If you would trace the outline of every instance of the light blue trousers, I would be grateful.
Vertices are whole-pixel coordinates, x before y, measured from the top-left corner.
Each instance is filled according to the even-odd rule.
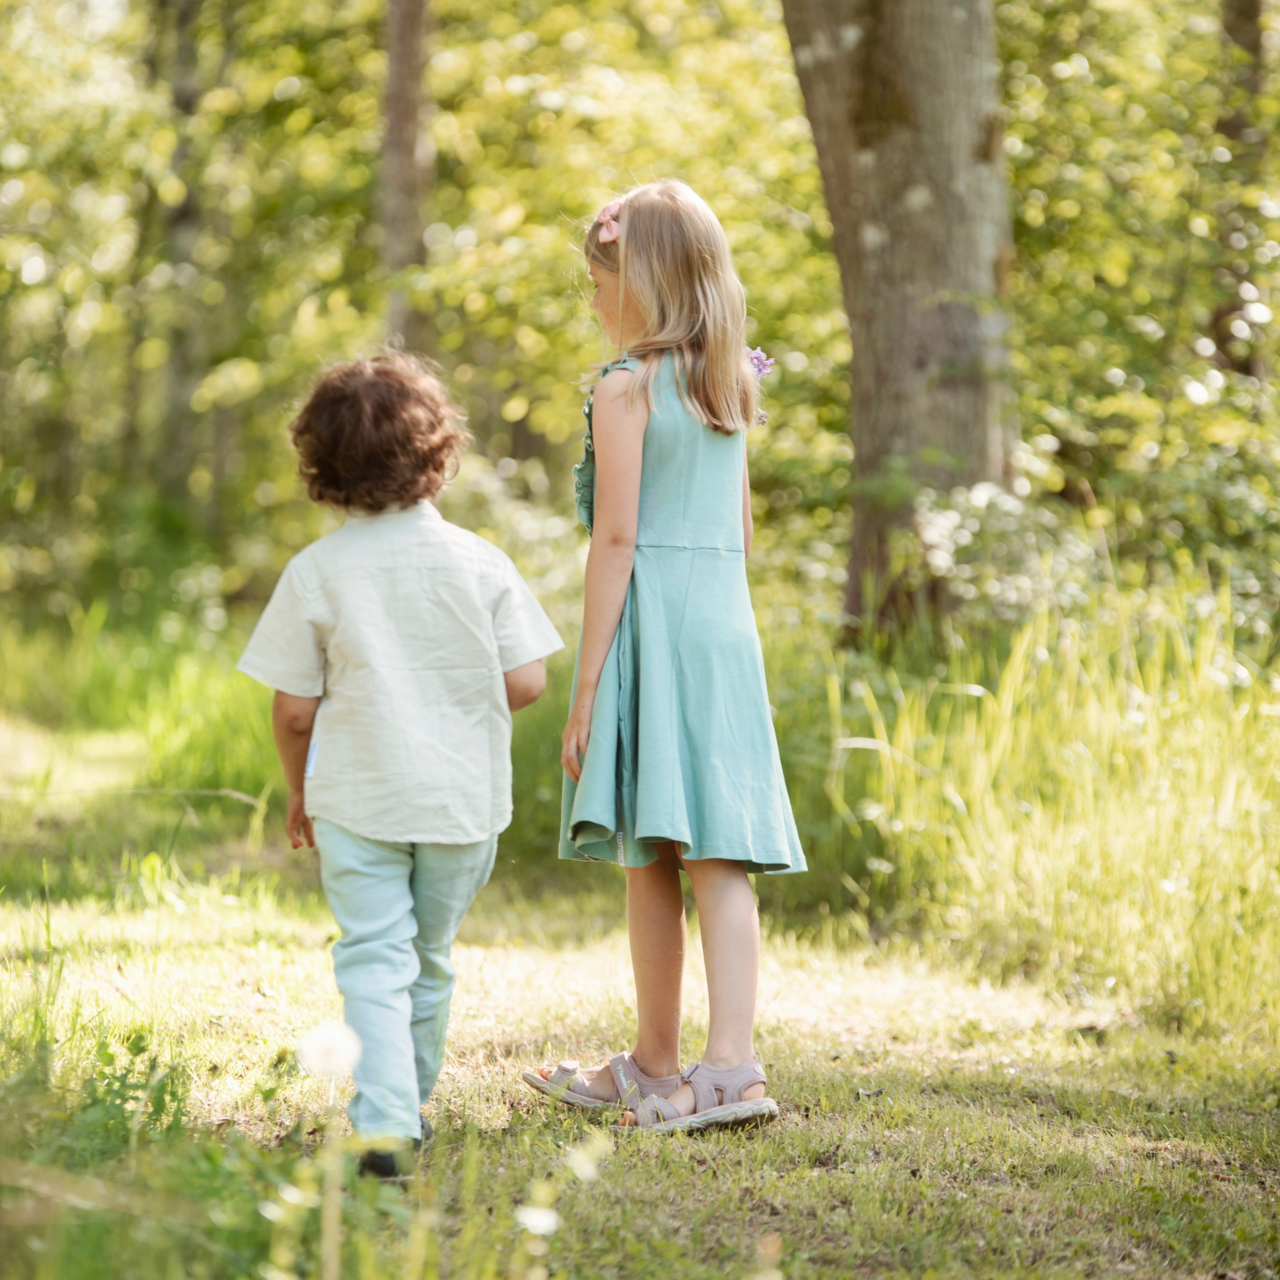
[[[419,1138],[422,1133],[421,1106],[427,1102],[442,1067],[450,1001],[456,975],[449,955],[456,933],[477,892],[487,881],[494,865],[497,835],[473,845],[384,842],[363,837],[319,817],[314,822],[324,892],[342,934],[332,951],[337,985],[344,998],[345,1020],[359,1036],[363,1051],[354,1072],[357,1091],[348,1112],[354,1131],[363,1137]]]

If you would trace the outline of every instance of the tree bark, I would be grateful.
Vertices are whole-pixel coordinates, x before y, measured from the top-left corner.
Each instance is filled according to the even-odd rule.
[[[186,286],[197,273],[191,260],[201,228],[201,212],[192,175],[187,172],[190,147],[184,124],[195,112],[200,93],[197,36],[201,0],[176,0],[172,8],[174,55],[169,81],[174,106],[179,118],[179,142],[173,158],[173,171],[186,179],[186,194],[180,203],[169,210],[166,226],[169,260],[173,264],[176,286],[172,288],[173,317],[169,329],[168,383],[164,431],[156,467],[159,491],[174,514],[191,506],[187,483],[195,455],[195,438],[199,423],[190,402],[206,367],[202,306],[188,294]]]
[[[147,193],[137,214],[137,241],[129,281],[133,293],[130,308],[126,371],[124,376],[123,415],[120,443],[120,473],[131,482],[135,480],[142,457],[140,419],[142,400],[142,374],[137,365],[138,351],[146,337],[147,322],[146,305],[142,297],[144,272],[143,268],[151,235],[157,201],[153,187],[148,184]]]
[[[1262,0],[1222,0],[1223,41],[1226,64],[1223,87],[1231,113],[1225,114],[1216,122],[1217,131],[1255,154],[1257,160],[1265,150],[1266,135],[1254,122],[1254,100],[1262,89],[1264,76],[1262,29]]]
[[[889,552],[892,533],[908,519],[913,486],[969,484],[1001,477],[1006,322],[999,301],[1011,256],[994,22],[990,0],[784,0],[783,10],[821,170],[852,338],[850,431],[855,447],[855,515],[846,603],[851,628],[877,624],[894,589]]]
[[[1256,94],[1261,89],[1263,48],[1261,18],[1262,12],[1262,0],[1223,0],[1222,16],[1224,33],[1228,41],[1242,50],[1247,57],[1246,70],[1242,78],[1244,86],[1250,94]]]
[[[1222,11],[1224,66],[1222,86],[1227,108],[1215,127],[1231,144],[1234,162],[1254,183],[1263,178],[1269,141],[1268,131],[1257,124],[1257,98],[1264,85],[1262,26],[1262,0],[1223,0]],[[1252,282],[1252,272],[1238,265],[1248,261],[1231,242],[1246,222],[1234,199],[1220,204],[1215,210],[1225,271],[1239,279],[1240,285],[1230,290],[1215,308],[1208,328],[1217,348],[1217,361],[1222,367],[1263,381],[1267,372],[1257,334],[1249,335],[1240,288],[1246,281]]]
[[[233,477],[241,470],[242,460],[239,454],[241,423],[238,410],[220,406],[213,410],[212,471],[213,480],[209,517],[210,537],[215,550],[221,553],[228,549],[234,524],[235,509],[231,493]]]
[[[430,104],[424,91],[425,49],[429,20],[427,0],[389,0],[387,19],[388,73],[384,107],[385,133],[380,184],[383,265],[393,277],[426,262],[422,205],[430,187],[435,159],[429,131]],[[425,352],[431,340],[429,317],[414,307],[402,280],[395,281],[388,298],[387,335],[411,350]]]

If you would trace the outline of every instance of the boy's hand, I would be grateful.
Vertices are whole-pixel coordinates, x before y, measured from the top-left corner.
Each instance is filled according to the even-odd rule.
[[[287,802],[286,829],[292,848],[297,849],[303,846],[304,840],[308,848],[315,848],[315,838],[312,822],[305,812],[304,792],[300,790],[290,790]]]

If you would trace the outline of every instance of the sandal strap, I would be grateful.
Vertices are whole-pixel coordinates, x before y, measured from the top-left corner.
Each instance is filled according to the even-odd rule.
[[[590,1097],[590,1086],[581,1072],[579,1063],[576,1059],[559,1062],[546,1081],[552,1089],[563,1090]]]
[[[618,1097],[623,1105],[632,1109],[643,1099],[655,1095],[667,1097],[679,1087],[682,1078],[680,1074],[663,1077],[650,1077],[640,1069],[631,1054],[623,1052],[610,1059],[608,1066],[614,1081]]]
[[[680,1110],[668,1099],[656,1093],[640,1099],[631,1109],[638,1126],[647,1127],[666,1121],[680,1118]]]
[[[693,1089],[695,1096],[695,1112],[701,1112],[717,1106],[741,1102],[746,1089],[757,1083],[768,1085],[762,1065],[757,1061],[753,1060],[728,1068],[714,1068],[702,1063],[695,1064],[686,1071],[683,1078]]]

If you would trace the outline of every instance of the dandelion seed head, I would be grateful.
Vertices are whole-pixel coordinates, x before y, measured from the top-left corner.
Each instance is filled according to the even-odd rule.
[[[360,1060],[362,1047],[356,1031],[344,1023],[323,1023],[309,1030],[300,1043],[297,1053],[299,1064],[309,1076],[332,1078],[349,1074]]]
[[[550,1236],[557,1230],[560,1224],[559,1213],[553,1208],[530,1205],[523,1205],[515,1210],[515,1219],[523,1228],[537,1236]]]

